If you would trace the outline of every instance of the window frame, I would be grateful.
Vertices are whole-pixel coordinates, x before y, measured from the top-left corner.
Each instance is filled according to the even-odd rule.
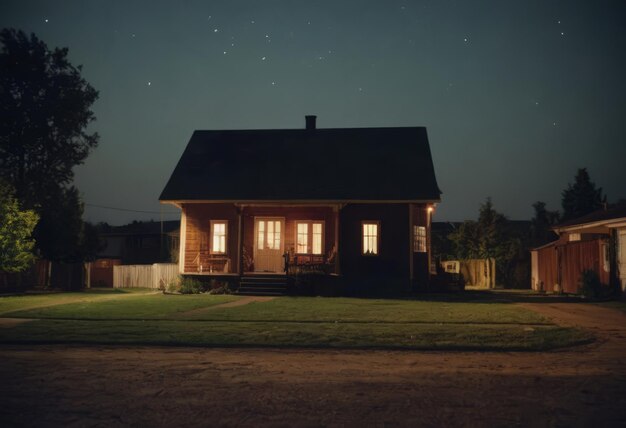
[[[299,255],[320,256],[324,255],[325,241],[325,220],[295,220],[294,223],[294,254]],[[307,224],[307,252],[298,252],[298,224]],[[321,243],[320,250],[321,250],[319,254],[313,253],[313,224],[321,224],[322,228],[321,233]]]
[[[361,241],[360,252],[362,256],[371,257],[379,257],[381,250],[381,225],[379,220],[362,220],[360,229]],[[365,253],[365,237],[366,239],[364,227],[366,225],[377,225],[376,232],[376,253],[369,252],[371,253]]]
[[[413,225],[413,253],[428,253],[427,236],[427,227],[420,225]],[[424,234],[420,235],[417,233],[420,228],[423,229]],[[422,248],[423,243],[423,250]]]
[[[228,220],[210,220],[210,255],[228,255]],[[214,243],[215,235],[214,237],[215,229],[215,224],[225,224],[224,231],[224,252],[216,251],[214,247]]]

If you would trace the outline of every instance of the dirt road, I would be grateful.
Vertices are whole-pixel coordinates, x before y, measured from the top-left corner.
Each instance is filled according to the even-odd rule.
[[[575,325],[590,329],[600,338],[592,345],[550,353],[481,353],[227,349],[31,346],[0,346],[0,420],[6,426],[365,426],[626,426],[626,316],[619,312],[590,305],[558,304],[524,304],[566,325]]]

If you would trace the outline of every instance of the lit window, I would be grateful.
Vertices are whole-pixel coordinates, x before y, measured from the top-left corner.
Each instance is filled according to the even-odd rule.
[[[414,226],[413,229],[414,232],[413,249],[414,252],[426,252],[426,227],[422,226]]]
[[[212,243],[211,250],[212,253],[222,254],[226,254],[227,230],[227,221],[211,221],[211,236],[212,234],[211,243]]]
[[[363,255],[377,255],[379,252],[378,244],[379,246],[379,224],[376,222],[362,222],[363,246]]]
[[[281,246],[281,220],[258,220],[257,245],[259,250],[263,250],[267,249],[274,250],[280,250]]]
[[[320,255],[322,254],[323,240],[323,222],[305,221],[300,221],[296,223],[296,253],[303,254],[309,254]]]
[[[297,253],[308,253],[308,223],[298,223],[297,226],[297,250],[296,248]]]

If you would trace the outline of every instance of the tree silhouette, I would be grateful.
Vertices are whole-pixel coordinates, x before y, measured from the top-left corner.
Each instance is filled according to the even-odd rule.
[[[25,208],[34,209],[40,214],[41,219],[35,230],[37,246],[44,257],[53,260],[63,260],[76,259],[82,231],[82,206],[76,189],[70,186],[73,179],[73,167],[84,162],[90,151],[97,146],[99,138],[97,133],[87,133],[86,128],[95,118],[91,107],[98,97],[98,92],[81,77],[81,66],[74,66],[67,60],[68,48],[49,49],[46,44],[33,34],[29,36],[20,30],[4,29],[0,31],[0,54],[0,176],[15,187],[17,197]]]
[[[602,188],[596,188],[595,183],[592,182],[586,168],[580,168],[578,171],[573,184],[568,184],[568,186],[562,193],[562,207],[563,211],[561,220],[565,221],[583,216],[589,213],[600,209],[606,201],[606,196],[602,195]]]

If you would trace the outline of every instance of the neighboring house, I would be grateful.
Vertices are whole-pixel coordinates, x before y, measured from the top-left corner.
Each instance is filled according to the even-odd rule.
[[[305,129],[261,130],[195,131],[160,197],[161,202],[175,205],[182,210],[181,222],[180,273],[187,275],[242,277],[248,275],[292,273],[314,271],[341,277],[354,283],[376,282],[383,286],[409,288],[415,284],[425,285],[429,278],[431,214],[435,204],[440,201],[440,192],[436,180],[425,127],[315,129],[315,116],[307,116]]]
[[[598,275],[602,283],[619,285],[623,293],[626,289],[626,204],[622,203],[612,208],[597,211],[554,227],[553,229],[559,236],[558,240],[531,251],[532,267],[532,289],[543,291],[560,291],[568,293],[578,293],[580,276],[584,270],[594,270]]]
[[[160,262],[169,261],[173,253],[175,259],[178,255],[179,245],[179,233],[180,223],[177,219],[173,221],[135,221],[129,224],[121,226],[109,226],[101,231],[100,235],[105,245],[98,255],[98,259],[109,259],[118,260],[123,264],[150,264]]]

